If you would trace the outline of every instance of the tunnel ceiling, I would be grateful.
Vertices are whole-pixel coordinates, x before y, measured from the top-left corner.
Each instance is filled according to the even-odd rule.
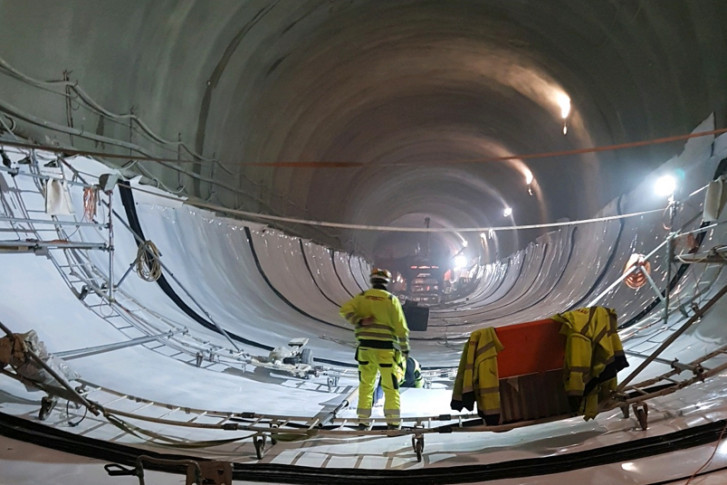
[[[627,143],[689,133],[702,119],[715,112],[718,129],[725,121],[727,63],[727,5],[719,0],[667,2],[552,0],[546,2],[501,0],[399,1],[65,1],[18,2],[0,1],[0,82],[4,128],[39,143],[119,154],[142,153],[105,141],[112,138],[137,145],[153,157],[194,159],[190,151],[206,158],[199,163],[111,160],[172,190],[233,209],[290,218],[360,225],[423,227],[428,216],[432,227],[454,228],[533,224],[590,217],[610,200],[636,185],[644,175],[680,150],[681,142],[650,145],[635,149],[532,158],[527,155]],[[412,254],[422,235],[321,227],[290,222],[283,225],[294,233],[374,258],[395,258]],[[499,234],[499,251],[517,250],[538,234]],[[132,113],[162,140],[182,141],[189,150],[157,143],[121,114]],[[432,235],[436,243],[457,250],[459,235]],[[572,108],[564,121],[561,108],[566,95]],[[70,86],[80,87],[96,107],[78,95]],[[514,208],[511,218],[502,216],[505,206]]]

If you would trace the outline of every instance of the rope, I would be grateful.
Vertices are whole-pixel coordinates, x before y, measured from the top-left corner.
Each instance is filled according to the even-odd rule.
[[[147,429],[142,428],[120,418],[110,412],[105,412],[104,415],[107,421],[126,433],[131,434],[141,439],[145,439],[152,438],[148,441],[161,446],[171,446],[177,448],[184,448],[188,449],[201,448],[207,448],[226,444],[248,438],[253,435],[216,440],[192,441],[163,435]]]
[[[160,254],[157,248],[153,242],[148,240],[139,246],[135,263],[137,272],[142,279],[149,282],[153,282],[159,279],[162,274],[162,267],[159,259]]]

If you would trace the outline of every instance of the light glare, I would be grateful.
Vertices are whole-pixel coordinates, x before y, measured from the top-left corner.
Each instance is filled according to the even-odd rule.
[[[571,108],[571,101],[569,96],[564,93],[557,94],[557,102],[560,107],[561,111],[561,117],[565,120],[569,115]]]
[[[460,270],[466,267],[467,263],[467,257],[463,255],[459,255],[454,258],[454,269],[456,270]]]
[[[511,214],[512,216],[512,208],[508,207],[506,207],[503,212],[504,217],[509,217]]]
[[[659,177],[655,183],[654,189],[656,194],[659,196],[669,196],[673,195],[676,189],[676,181],[674,177],[670,175],[664,175]]]
[[[525,177],[526,185],[530,185],[531,184],[533,180],[533,176],[532,172],[528,169],[525,169],[525,174],[524,172]]]

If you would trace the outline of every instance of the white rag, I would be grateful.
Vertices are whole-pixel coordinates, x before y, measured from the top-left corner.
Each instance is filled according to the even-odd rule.
[[[49,215],[74,215],[71,207],[70,196],[65,182],[57,179],[50,179],[46,186],[46,213]]]

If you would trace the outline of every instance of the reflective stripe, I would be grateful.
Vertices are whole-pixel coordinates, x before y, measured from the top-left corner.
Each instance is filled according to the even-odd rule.
[[[492,341],[476,350],[475,357],[477,357],[495,347],[495,343],[496,342]]]
[[[575,367],[570,367],[568,370],[572,372],[575,372],[586,373],[590,371],[590,367],[580,366],[573,366]]]
[[[394,341],[393,336],[372,331],[361,331],[356,333],[356,337],[360,339],[365,338],[376,339],[386,341]]]
[[[371,409],[357,408],[357,414],[359,418],[369,418],[371,415]]]

